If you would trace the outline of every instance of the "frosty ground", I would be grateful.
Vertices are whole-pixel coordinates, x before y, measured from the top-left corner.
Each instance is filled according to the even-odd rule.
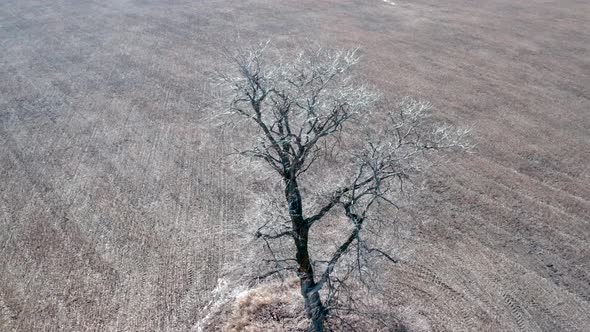
[[[207,82],[223,48],[270,39],[281,49],[292,50],[311,44],[337,48],[360,47],[363,54],[361,75],[393,100],[408,94],[428,99],[436,106],[440,119],[472,126],[477,147],[472,155],[437,165],[423,183],[415,205],[407,206],[397,217],[397,246],[390,249],[402,262],[386,270],[391,288],[391,311],[416,331],[583,331],[590,323],[590,148],[590,34],[586,31],[590,17],[590,4],[582,1],[469,1],[465,0],[369,1],[131,1],[5,1],[0,3],[0,265],[0,329],[21,331],[58,330],[192,330],[201,317],[225,263],[234,258],[227,240],[242,219],[251,201],[244,192],[253,187],[224,163],[230,145],[210,139],[218,130],[202,120],[211,112],[212,89]]]

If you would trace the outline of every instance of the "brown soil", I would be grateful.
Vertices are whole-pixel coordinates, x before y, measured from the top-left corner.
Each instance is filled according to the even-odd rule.
[[[380,1],[191,1],[185,0],[69,1],[4,0],[0,2],[0,292],[0,331],[188,331],[194,327],[216,284],[222,264],[233,257],[226,236],[239,223],[246,201],[234,171],[221,167],[220,158],[231,150],[222,142],[213,142],[203,122],[212,92],[205,78],[217,62],[220,48],[240,36],[240,43],[271,38],[279,48],[289,49],[313,42],[333,47],[361,47],[364,53],[363,76],[393,99],[407,94],[428,98],[438,107],[440,118],[473,126],[477,147],[474,154],[436,167],[424,184],[423,194],[400,214],[399,246],[391,249],[403,261],[384,275],[391,286],[389,306],[411,331],[587,331],[590,324],[590,82],[590,2],[577,0],[485,1],[452,0]]]

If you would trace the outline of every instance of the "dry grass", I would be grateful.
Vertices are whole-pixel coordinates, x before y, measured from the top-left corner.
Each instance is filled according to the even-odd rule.
[[[209,311],[210,315],[207,320],[203,322],[203,331],[243,332],[264,332],[268,331],[285,332],[298,331],[303,332],[308,330],[309,322],[304,314],[302,298],[299,289],[299,281],[295,278],[290,278],[282,282],[268,282],[246,290],[234,295],[221,305]],[[395,319],[385,323],[367,316],[363,317],[350,314],[340,318],[345,319],[328,319],[327,325],[331,331],[404,332],[408,330]],[[387,310],[387,308],[380,307],[372,309]],[[381,319],[389,315],[380,313]]]
[[[303,307],[298,288],[298,282],[294,279],[288,284],[269,284],[243,292],[237,296],[231,312],[225,324],[221,330],[228,332],[236,332],[240,331],[251,332],[276,331],[305,331],[308,323],[303,313]]]

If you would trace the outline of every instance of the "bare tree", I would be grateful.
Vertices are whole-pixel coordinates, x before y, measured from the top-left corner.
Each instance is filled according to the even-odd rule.
[[[363,254],[377,254],[393,262],[397,261],[383,248],[371,248],[361,237],[362,231],[379,204],[395,205],[395,193],[403,189],[403,182],[412,174],[420,170],[421,160],[428,152],[465,148],[464,139],[467,131],[436,123],[430,116],[430,104],[407,97],[390,110],[378,111],[379,94],[362,84],[352,74],[352,69],[359,60],[358,50],[342,51],[304,51],[288,59],[279,56],[269,57],[267,43],[254,50],[243,52],[231,57],[236,69],[232,74],[223,74],[223,81],[232,93],[228,112],[245,121],[233,122],[236,130],[255,127],[257,133],[250,146],[239,151],[242,155],[261,160],[281,179],[284,203],[277,208],[285,208],[285,220],[271,216],[257,229],[256,236],[266,242],[288,238],[294,243],[294,251],[290,257],[270,256],[273,267],[261,278],[292,269],[296,271],[312,331],[325,331],[325,319],[330,313],[330,304],[336,297],[339,285],[344,284],[342,275],[334,278],[335,268],[354,247],[357,257],[357,268],[361,268]],[[329,216],[338,214],[352,226],[350,232],[327,260],[320,260],[310,253],[310,234],[316,225]],[[330,167],[335,167],[334,173],[338,180],[335,188],[325,189],[321,195],[303,194],[310,191],[303,183],[315,173],[320,173]],[[377,118],[380,125],[371,124]],[[320,294],[327,289],[325,297]]]

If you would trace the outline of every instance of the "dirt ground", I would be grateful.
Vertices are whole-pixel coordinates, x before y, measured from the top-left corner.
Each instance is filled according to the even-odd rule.
[[[210,139],[210,130],[201,120],[209,113],[212,92],[206,78],[219,59],[220,50],[238,39],[245,43],[271,38],[277,47],[290,50],[311,43],[335,47],[361,47],[363,54],[362,75],[393,99],[407,94],[427,98],[438,108],[440,118],[472,126],[477,147],[472,155],[454,159],[433,169],[416,203],[400,212],[399,246],[390,249],[403,262],[388,269],[385,277],[391,285],[391,310],[413,331],[590,331],[590,2],[581,0],[527,0],[306,1],[72,0],[2,0],[0,10],[0,331],[193,331],[219,275],[221,266],[231,258],[226,234],[240,222],[246,204],[237,175],[220,166],[228,145]]]

